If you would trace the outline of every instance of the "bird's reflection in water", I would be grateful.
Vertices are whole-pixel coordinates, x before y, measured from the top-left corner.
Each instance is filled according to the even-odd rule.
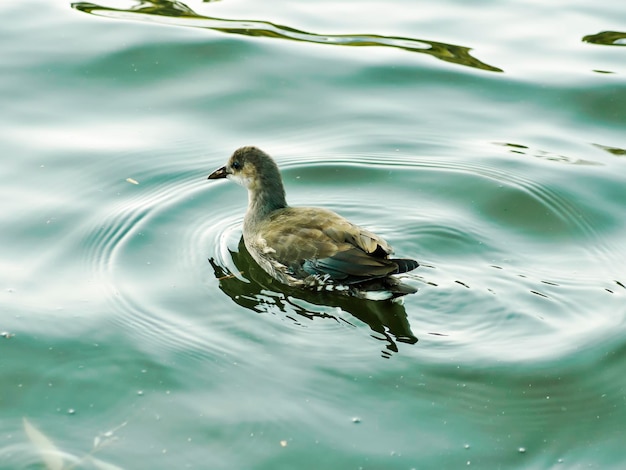
[[[320,292],[288,287],[275,281],[257,265],[246,249],[242,238],[239,242],[237,251],[229,251],[237,271],[236,276],[227,268],[218,264],[213,258],[208,259],[220,284],[220,289],[239,305],[255,311],[266,310],[268,306],[275,307],[285,313],[295,312],[299,316],[309,319],[318,318],[331,318],[338,322],[349,322],[343,318],[335,316],[326,309],[316,309],[315,306],[339,308],[368,325],[374,333],[373,337],[386,343],[385,348],[382,352],[383,357],[390,357],[392,353],[398,352],[398,342],[413,344],[418,341],[411,330],[404,307],[401,303],[388,301],[369,301],[325,291]],[[277,291],[284,295],[267,295]]]

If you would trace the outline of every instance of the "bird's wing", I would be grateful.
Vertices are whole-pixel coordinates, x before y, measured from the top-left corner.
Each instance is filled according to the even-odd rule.
[[[355,225],[331,211],[315,208],[298,208],[281,209],[262,222],[258,229],[259,236],[256,248],[266,257],[287,267],[296,273],[301,270],[300,275],[327,275],[333,279],[349,283],[387,275],[397,270],[397,265],[385,258],[392,252],[391,247],[382,239],[374,234]]]
[[[370,279],[387,276],[397,270],[397,265],[389,260],[382,258],[376,258],[363,252],[362,250],[355,248],[350,248],[344,251],[339,251],[334,255],[329,257],[317,259],[306,259],[302,264],[302,269],[308,274],[324,276],[325,275],[329,276],[332,280],[341,281],[347,284],[359,282]]]

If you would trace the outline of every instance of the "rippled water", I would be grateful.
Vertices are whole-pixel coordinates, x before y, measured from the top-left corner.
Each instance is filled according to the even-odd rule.
[[[364,468],[622,468],[626,391],[623,371],[626,359],[626,151],[625,12],[620,1],[545,5],[535,2],[339,2],[121,2],[3,4],[1,63],[0,284],[0,468]],[[290,204],[325,206],[386,237],[399,255],[418,259],[422,265],[404,280],[420,290],[400,303],[370,302],[280,287],[255,265],[239,239],[247,198],[240,186],[205,179],[237,146],[255,143],[273,155],[281,166]]]

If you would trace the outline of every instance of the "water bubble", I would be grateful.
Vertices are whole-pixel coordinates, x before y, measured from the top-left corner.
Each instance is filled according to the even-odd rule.
[[[360,421],[362,421],[360,417],[353,417],[352,420],[353,423],[358,424],[362,422]]]

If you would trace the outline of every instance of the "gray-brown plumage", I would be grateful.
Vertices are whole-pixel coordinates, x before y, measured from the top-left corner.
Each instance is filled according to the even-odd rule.
[[[414,288],[401,283],[391,275],[414,270],[419,264],[411,259],[393,259],[388,257],[393,253],[391,246],[384,240],[371,232],[353,224],[330,210],[312,207],[289,207],[286,202],[284,188],[278,167],[271,157],[256,147],[242,147],[234,152],[227,164],[211,173],[209,179],[229,178],[248,189],[249,202],[243,225],[243,236],[246,247],[255,261],[271,276],[287,285],[332,290],[372,300],[384,300],[416,292]]]

